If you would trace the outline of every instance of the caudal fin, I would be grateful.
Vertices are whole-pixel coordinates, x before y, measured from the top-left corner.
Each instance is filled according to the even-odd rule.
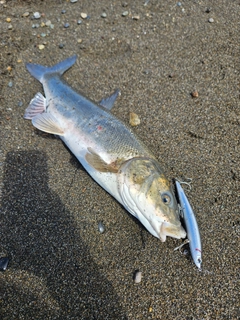
[[[46,67],[41,65],[29,63],[26,63],[26,67],[30,74],[42,83],[43,81],[44,76],[52,74],[57,74],[61,75],[72,66],[75,62],[77,58],[77,54],[73,56],[68,58],[51,67]]]

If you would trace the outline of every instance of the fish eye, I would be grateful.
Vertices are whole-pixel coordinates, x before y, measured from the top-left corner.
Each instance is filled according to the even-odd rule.
[[[161,198],[162,196],[162,199],[163,203],[164,201],[164,204],[169,205],[171,202],[171,197],[167,194],[162,194]]]

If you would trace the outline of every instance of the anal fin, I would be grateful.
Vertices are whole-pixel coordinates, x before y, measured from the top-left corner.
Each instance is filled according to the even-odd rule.
[[[27,119],[31,120],[32,119],[37,115],[42,113],[46,111],[46,99],[42,94],[38,92],[30,102],[30,103],[28,107],[25,111],[24,118]]]
[[[49,113],[43,113],[35,116],[32,120],[32,124],[38,129],[45,132],[58,135],[64,135],[64,131],[63,131],[55,117]]]

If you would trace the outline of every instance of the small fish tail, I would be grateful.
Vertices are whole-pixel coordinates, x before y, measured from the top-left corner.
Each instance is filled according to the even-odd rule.
[[[29,63],[26,64],[26,67],[30,74],[42,83],[43,83],[43,80],[46,75],[54,74],[58,74],[61,75],[72,66],[75,62],[77,58],[77,54],[73,56],[68,58],[63,61],[62,61],[51,67],[46,67],[41,65]]]

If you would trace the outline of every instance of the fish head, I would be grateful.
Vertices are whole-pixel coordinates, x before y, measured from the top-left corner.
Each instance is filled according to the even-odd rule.
[[[142,158],[138,157],[127,161],[123,164],[119,173],[119,190],[125,207],[134,215],[139,219],[148,230],[150,232],[164,242],[167,236],[179,239],[186,237],[186,233],[180,223],[178,205],[175,197],[170,185],[163,172],[156,160],[149,158]]]

